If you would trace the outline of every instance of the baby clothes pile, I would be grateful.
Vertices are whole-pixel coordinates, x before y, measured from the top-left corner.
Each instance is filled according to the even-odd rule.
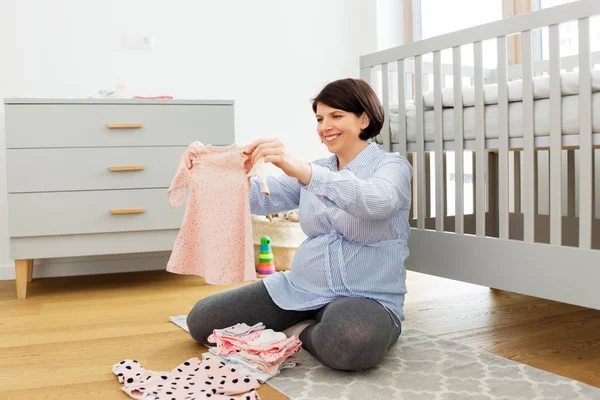
[[[287,337],[284,333],[265,328],[263,322],[250,326],[242,322],[227,328],[214,330],[207,340],[212,343],[217,345],[209,348],[209,353],[202,354],[204,359],[212,358],[225,363],[229,367],[234,367],[241,373],[260,381],[265,382],[272,377],[278,375],[281,369],[294,367],[302,361],[292,356],[301,350],[301,341],[295,336]]]

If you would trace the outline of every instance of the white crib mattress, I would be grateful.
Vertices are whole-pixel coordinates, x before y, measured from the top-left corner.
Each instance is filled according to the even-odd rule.
[[[565,96],[579,95],[579,72],[573,73],[561,73],[561,95]],[[547,75],[533,78],[533,95],[535,100],[545,99],[549,99],[550,95],[550,77]],[[520,79],[507,82],[509,102],[521,102],[523,99],[523,81]],[[484,86],[484,104],[489,105],[498,104],[498,84],[488,84]],[[475,88],[471,86],[462,87],[463,107],[470,107],[475,105]],[[453,88],[444,88],[442,91],[442,107],[454,107],[454,92]],[[600,92],[600,69],[591,69],[591,89],[593,93]],[[423,101],[424,107],[433,109],[434,105],[434,91],[432,90],[423,93]]]
[[[562,97],[562,135],[579,135],[580,120],[579,115],[579,95],[574,95]],[[550,136],[550,103],[549,99],[534,100],[534,136]],[[508,104],[509,114],[509,138],[523,137],[523,102],[513,102]],[[485,132],[485,139],[498,139],[498,104],[492,104],[484,107]],[[463,109],[464,140],[472,140],[476,139],[475,130],[475,107],[467,107]],[[446,142],[454,140],[454,108],[446,108],[442,112],[443,138]],[[416,143],[416,108],[408,103],[406,113],[406,128],[409,143]],[[425,142],[435,142],[434,121],[434,110],[424,110],[424,134]],[[592,93],[592,127],[593,133],[600,133],[600,93]],[[399,125],[399,117],[396,109],[390,112],[390,124],[393,143],[398,143]],[[377,141],[381,143],[382,139],[380,134]]]

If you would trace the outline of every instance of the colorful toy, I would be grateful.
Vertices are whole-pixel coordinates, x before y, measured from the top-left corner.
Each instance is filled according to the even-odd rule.
[[[271,245],[271,240],[269,236],[262,236],[260,242],[259,263],[257,271],[259,275],[273,275],[276,271],[274,263],[274,259],[272,250]]]

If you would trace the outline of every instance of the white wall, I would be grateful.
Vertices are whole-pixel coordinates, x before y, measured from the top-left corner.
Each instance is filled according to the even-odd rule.
[[[334,79],[359,76],[359,55],[377,50],[376,27],[376,3],[371,0],[234,1],[178,0],[169,2],[156,0],[88,0],[0,0],[0,97],[87,97],[104,88],[113,89],[120,83],[127,84],[128,95],[172,95],[177,98],[212,99],[234,99],[236,103],[236,142],[246,143],[262,136],[280,136],[299,158],[310,159],[328,155],[316,135],[310,100],[324,84]],[[53,260],[41,263],[35,272],[38,277],[107,271],[164,268],[164,255],[159,257],[118,261],[114,257],[92,262],[88,261]],[[4,151],[0,151],[0,264],[0,279],[14,278],[7,240],[6,184]],[[156,47],[151,51],[134,51],[121,48],[121,34],[154,35]],[[0,113],[0,149],[4,150],[4,109]]]

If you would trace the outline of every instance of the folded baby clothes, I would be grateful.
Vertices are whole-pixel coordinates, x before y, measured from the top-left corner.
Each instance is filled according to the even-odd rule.
[[[215,343],[214,347],[209,347],[209,353],[205,353],[203,357],[208,355],[221,357],[218,359],[224,362],[229,366],[235,365],[240,371],[263,382],[276,375],[284,368],[291,368],[302,362],[301,360],[292,356],[301,350],[301,341],[295,336],[288,337],[283,333],[268,329],[261,323],[255,325],[251,327],[242,323],[233,326],[221,329],[215,329],[208,339],[208,343]]]
[[[244,350],[250,354],[254,354],[259,356],[264,360],[270,363],[278,363],[300,350],[301,346],[301,342],[296,336],[286,337],[282,340],[275,340],[268,342],[261,342],[260,339],[263,331],[255,331],[244,335],[236,336],[228,335],[219,330],[215,330],[208,338],[209,343],[215,343],[220,355],[227,355],[236,353],[242,350]],[[261,344],[255,345],[249,343],[257,341]]]
[[[290,356],[275,363],[270,363],[264,360],[259,356],[254,354],[250,354],[242,350],[237,355],[244,358],[248,362],[253,365],[258,369],[263,372],[272,376],[277,375],[282,368],[289,368],[301,364],[301,359],[291,356]]]
[[[251,217],[249,203],[250,177],[257,176],[261,179],[261,192],[268,195],[269,193],[263,158],[258,159],[254,164],[244,150],[248,147],[235,144],[223,147],[219,147],[195,142],[190,144],[181,157],[177,172],[168,190],[168,199],[171,207],[175,208],[187,203],[184,219],[176,240],[166,269],[173,273],[203,276],[207,284],[224,285],[235,284],[257,279],[255,267]],[[190,156],[193,160],[192,168],[188,170],[186,163]],[[189,193],[186,199],[186,189]]]
[[[227,356],[219,356],[214,349],[210,348],[210,352],[203,353],[203,358],[210,357],[222,362],[226,363],[227,366],[235,369],[246,376],[251,377],[261,382],[266,382],[273,377],[278,375],[282,369],[292,368],[302,363],[301,359],[294,357],[287,358],[282,364],[272,365],[265,362],[257,356],[249,355],[243,351],[239,353]]]
[[[153,371],[144,369],[137,361],[126,359],[112,366],[112,370],[122,385],[121,389],[133,399],[146,400],[185,400],[210,398],[212,400],[261,400],[256,390],[261,384],[255,379],[239,372],[213,357],[206,357],[201,360],[195,357],[187,360],[171,371]]]

